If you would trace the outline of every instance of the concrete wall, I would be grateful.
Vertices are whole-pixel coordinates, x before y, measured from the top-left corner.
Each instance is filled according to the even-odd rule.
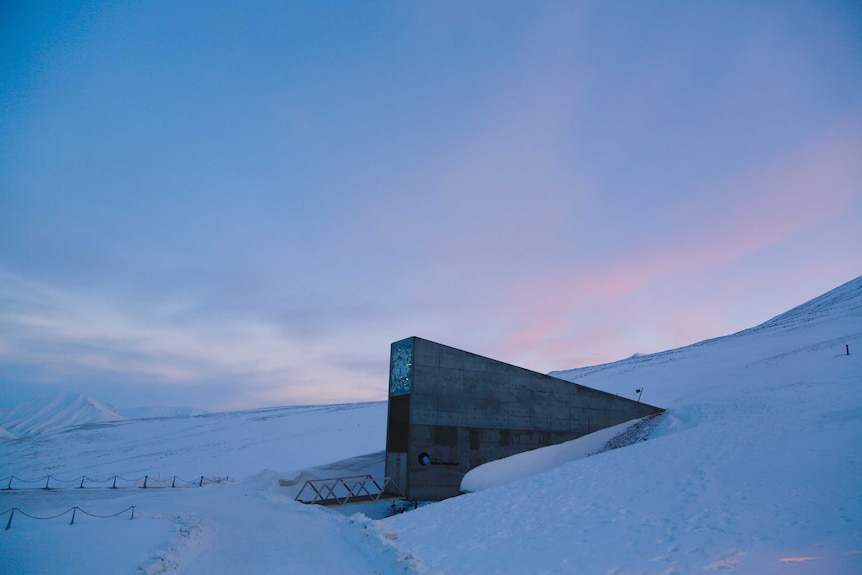
[[[389,421],[387,433],[386,475],[393,478],[410,500],[439,500],[459,494],[460,481],[467,471],[486,462],[535,448],[568,441],[600,429],[662,411],[658,408],[415,337],[393,343],[390,383]],[[427,463],[419,462],[423,454]]]

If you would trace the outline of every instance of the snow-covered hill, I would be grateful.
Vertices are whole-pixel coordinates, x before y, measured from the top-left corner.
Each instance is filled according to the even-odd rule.
[[[780,350],[798,340],[805,346],[809,340],[826,339],[817,343],[818,347],[828,345],[838,354],[845,354],[845,346],[856,342],[857,353],[862,353],[862,346],[858,346],[862,323],[862,276],[761,324],[734,334],[711,339],[681,348],[653,354],[638,354],[617,362],[554,372],[550,375],[571,381],[575,381],[631,397],[635,396],[631,382],[643,379],[642,369],[650,370],[659,366],[682,360],[690,361],[707,356],[715,349],[719,353],[726,351],[743,361],[746,356],[759,357],[764,350],[773,349]],[[676,388],[672,385],[662,385],[657,388],[647,388],[644,400],[659,405],[672,399],[654,398],[653,393]],[[635,371],[639,374],[634,380],[622,375]],[[797,335],[797,330],[805,328],[805,332]],[[801,352],[800,348],[786,351]]]
[[[12,507],[47,517],[76,505],[97,514],[111,514],[135,504],[135,518],[35,521],[16,515],[10,531],[0,531],[0,573],[174,572],[189,575],[223,573],[540,574],[715,573],[801,575],[862,573],[862,301],[862,277],[750,330],[675,350],[555,374],[631,398],[643,386],[643,400],[668,409],[645,441],[573,461],[524,479],[485,481],[486,489],[381,520],[298,504],[292,500],[299,483],[280,488],[278,479],[380,471],[386,419],[386,403],[308,408],[271,409],[196,417],[114,422],[0,443],[0,478],[13,474],[29,479],[49,473],[66,478],[82,474],[231,475],[232,483],[192,489],[82,490],[0,490],[0,513]]]
[[[12,434],[19,437],[29,436],[58,430],[73,426],[123,420],[124,418],[109,406],[85,395],[59,392],[53,395],[42,397],[20,404],[12,408],[0,410],[0,426]]]

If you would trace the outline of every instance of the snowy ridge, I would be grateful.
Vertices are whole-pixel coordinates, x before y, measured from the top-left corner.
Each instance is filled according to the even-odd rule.
[[[147,407],[141,407],[121,408],[114,410],[120,415],[126,419],[168,418],[173,417],[192,417],[209,413],[208,411],[188,406],[151,406]]]
[[[11,408],[0,411],[0,426],[15,436],[22,437],[55,431],[77,425],[120,421],[124,418],[107,405],[85,395],[59,392],[51,396],[42,397],[23,403]]]
[[[828,292],[754,327],[743,330],[733,334],[709,339],[679,348],[650,354],[637,353],[627,358],[609,363],[550,372],[551,376],[580,383],[581,378],[589,377],[601,372],[608,371],[619,373],[629,372],[642,367],[665,364],[698,354],[703,349],[718,345],[782,328],[792,329],[806,324],[827,321],[832,318],[845,319],[854,317],[862,319],[862,275]],[[862,333],[862,321],[850,322],[843,327],[835,336],[846,339],[858,338]],[[631,390],[626,389],[625,395],[632,397]]]
[[[777,316],[752,329],[754,330],[777,327],[792,326],[813,321],[823,320],[833,316],[850,315],[858,315],[862,306],[862,275],[820,296]]]

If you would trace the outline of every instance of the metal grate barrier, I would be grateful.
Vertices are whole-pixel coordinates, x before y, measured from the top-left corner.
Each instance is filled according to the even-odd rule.
[[[389,477],[375,478],[370,475],[362,475],[338,478],[307,480],[295,498],[296,501],[307,504],[314,504],[326,506],[338,506],[359,503],[405,499],[399,487]]]

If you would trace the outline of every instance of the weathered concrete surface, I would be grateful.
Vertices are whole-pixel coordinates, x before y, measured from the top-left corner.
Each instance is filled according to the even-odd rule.
[[[386,475],[396,481],[409,500],[438,500],[458,495],[461,479],[467,471],[486,462],[536,448],[568,441],[604,428],[663,411],[658,408],[419,338],[415,337],[393,343],[393,359],[396,346],[401,350],[400,363],[393,368],[398,386],[390,376],[389,422],[387,436]],[[412,344],[412,356],[409,362],[404,361],[404,351]],[[419,461],[421,455],[427,455],[427,465]]]

